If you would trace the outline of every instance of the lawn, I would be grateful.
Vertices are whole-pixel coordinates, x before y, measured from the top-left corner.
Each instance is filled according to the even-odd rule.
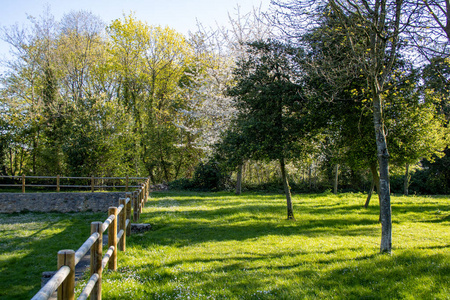
[[[365,198],[363,194],[321,195],[294,195],[294,208],[297,221],[286,221],[285,199],[278,195],[245,194],[239,197],[229,194],[159,193],[154,195],[144,210],[142,221],[153,224],[154,230],[130,239],[128,252],[120,258],[119,271],[105,276],[104,299],[316,299],[320,298],[357,299],[365,298],[372,299],[450,299],[450,197],[393,197],[393,255],[379,255],[380,227],[378,220],[378,205],[367,209],[362,208]]]
[[[97,221],[104,221],[107,217],[107,213],[73,213],[69,214],[57,213],[44,213],[0,214],[0,299],[30,299],[41,288],[41,274],[45,271],[55,271],[57,266],[57,251],[64,249],[72,249],[77,250],[90,235],[90,222]]]
[[[374,200],[370,209],[364,209],[365,194],[343,194],[293,195],[295,221],[287,221],[284,196],[263,194],[246,194],[238,196],[227,193],[154,193],[144,209],[140,222],[153,224],[153,231],[131,236],[127,241],[127,253],[119,253],[118,272],[105,272],[103,283],[103,299],[369,299],[450,299],[450,197],[392,197],[393,225],[393,255],[379,255],[380,229],[378,221],[378,206]],[[89,219],[102,220],[94,214],[67,214],[29,214],[19,215],[0,215],[0,227],[2,234],[0,260],[0,299],[29,298],[39,289],[40,271],[54,268],[56,251],[61,248],[77,248],[66,244],[69,236],[75,238],[80,230],[72,229],[86,222],[85,237],[89,235]],[[56,243],[50,262],[42,262],[43,250]]]

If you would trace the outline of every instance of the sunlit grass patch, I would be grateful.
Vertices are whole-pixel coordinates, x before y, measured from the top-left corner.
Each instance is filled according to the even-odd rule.
[[[392,197],[393,227],[393,255],[379,255],[379,249],[381,228],[378,222],[378,207],[376,198],[368,209],[363,208],[365,194],[349,194],[332,195],[328,193],[312,195],[293,195],[296,222],[286,220],[286,205],[283,195],[265,194],[246,194],[238,196],[227,193],[184,193],[169,192],[153,194],[143,211],[140,222],[152,224],[152,231],[130,236],[127,241],[127,251],[119,254],[117,272],[105,271],[103,278],[103,299],[385,299],[449,299],[450,263],[450,197]],[[0,299],[29,299],[39,290],[41,272],[56,270],[56,252],[64,248],[77,249],[89,235],[90,221],[102,221],[107,214],[42,214],[28,213],[24,214],[0,215],[0,229],[2,233],[0,244]]]
[[[128,272],[108,273],[105,277],[108,281],[104,286],[104,299],[316,299],[320,298],[359,299],[448,298],[450,273],[449,264],[449,198],[411,197],[393,197],[394,248],[393,255],[378,255],[381,229],[378,220],[378,207],[375,202],[368,210],[363,208],[365,194],[319,195],[294,195],[295,222],[286,220],[284,196],[249,194],[239,196],[223,193],[214,194],[202,193],[156,193],[147,205],[140,221],[153,224],[154,230],[141,235],[132,236],[129,240],[127,253],[122,254],[118,264]]]
[[[41,274],[45,271],[55,271],[57,263],[57,251],[64,249],[72,249],[77,250],[90,235],[90,221],[99,221],[106,218],[106,214],[88,213],[73,214],[47,213],[0,214],[0,299],[30,299],[41,288]]]

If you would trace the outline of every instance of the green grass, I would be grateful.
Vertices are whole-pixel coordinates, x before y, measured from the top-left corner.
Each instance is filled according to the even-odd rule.
[[[57,251],[64,249],[72,249],[77,250],[90,235],[90,221],[102,221],[107,218],[107,213],[73,213],[69,214],[55,213],[24,213],[22,214],[0,214],[0,299],[30,299],[41,288],[41,274],[45,271],[55,271],[57,266]]]
[[[285,197],[279,195],[247,194],[236,196],[226,193],[154,193],[144,209],[140,222],[153,224],[153,231],[131,236],[127,241],[127,252],[119,254],[119,268],[117,272],[106,272],[103,277],[103,299],[378,299],[450,299],[450,197],[392,197],[393,225],[393,255],[379,255],[380,227],[378,220],[378,207],[375,200],[369,209],[364,209],[365,194],[345,194],[295,195],[293,199],[296,221],[286,221]],[[0,261],[0,292],[13,298],[28,298],[39,289],[34,282],[40,280],[40,270],[27,274],[28,266],[44,255],[40,248],[48,248],[51,243],[63,245],[64,235],[71,236],[69,223],[76,223],[76,214],[67,222],[62,214],[25,214],[12,216],[0,215],[1,231],[9,230],[5,242],[2,235]],[[25,224],[32,217],[35,225],[33,230],[25,230]],[[61,247],[56,246],[50,260],[55,265],[56,253]],[[13,281],[13,277],[25,276],[22,281]],[[12,294],[18,289],[27,289],[21,294]],[[88,227],[90,220],[80,220]],[[42,242],[35,241],[44,235]],[[87,238],[89,229],[84,229]]]
[[[298,195],[294,197],[295,222],[285,220],[285,201],[282,196],[250,194],[235,196],[230,194],[156,193],[143,211],[142,222],[154,224],[154,231],[130,238],[128,251],[120,256],[119,271],[105,275],[104,299],[360,299],[450,299],[450,199],[446,197],[393,197],[393,255],[379,255],[380,227],[378,220],[378,205],[367,209],[362,208],[365,198],[363,194],[321,195]]]

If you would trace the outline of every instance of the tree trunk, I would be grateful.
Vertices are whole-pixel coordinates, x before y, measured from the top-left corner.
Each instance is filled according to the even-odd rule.
[[[382,230],[381,236],[380,251],[382,253],[391,253],[392,245],[392,223],[391,214],[390,191],[389,168],[389,155],[387,147],[385,131],[384,130],[384,124],[382,116],[382,99],[379,90],[375,85],[375,89],[373,90],[374,98],[373,107],[374,105],[374,126],[376,138],[377,154],[379,163],[380,177],[379,183],[380,185],[379,193],[380,201],[380,215]]]
[[[338,190],[338,178],[339,164],[336,164],[335,167],[334,185],[333,192],[335,194],[337,194]]]
[[[154,168],[154,166],[150,166],[152,167],[148,168],[148,171],[150,179],[152,183],[153,185],[154,183],[154,185],[158,183],[157,181],[156,183],[155,177],[153,172]]]
[[[237,179],[236,186],[236,190],[235,194],[238,195],[242,194],[241,193],[242,185],[242,180],[243,164],[241,164],[238,166]]]
[[[367,208],[368,208],[371,198],[374,187],[375,184],[378,196],[379,202],[380,203],[381,203],[380,196],[379,176],[376,166],[376,163],[371,163],[370,166],[370,170],[373,178],[372,183],[371,191],[370,191],[365,203],[364,207]]]
[[[37,137],[34,137],[33,142],[32,159],[32,174],[35,175],[36,175],[36,160],[37,144]]]
[[[409,169],[409,165],[410,164],[406,163],[406,168],[404,182],[404,195],[408,196],[409,192],[408,190],[410,178]]]
[[[23,174],[23,170],[24,158],[24,149],[22,146],[20,155],[19,168],[19,174]]]
[[[12,176],[15,176],[15,169],[13,161],[13,152],[11,147],[9,150],[9,155],[10,171]]]
[[[293,212],[293,208],[289,183],[288,182],[286,171],[284,158],[280,158],[280,166],[283,184],[285,192],[287,204],[287,219],[290,220],[295,220]]]
[[[308,173],[309,187],[310,192],[312,188],[312,163],[309,167]]]
[[[261,185],[262,181],[261,176],[261,165],[260,167],[259,163],[256,164],[257,176],[258,180],[258,184]]]
[[[374,190],[375,185],[375,181],[373,178],[372,181],[370,189],[368,193],[368,195],[366,201],[364,205],[365,208],[368,208],[369,203],[373,192]]]

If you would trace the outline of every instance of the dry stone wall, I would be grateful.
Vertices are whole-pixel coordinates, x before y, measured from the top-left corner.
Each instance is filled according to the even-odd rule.
[[[125,192],[109,192],[105,193],[99,192],[93,193],[27,193],[23,194],[17,193],[0,193],[0,213],[5,213],[24,212],[28,211],[35,212],[80,212],[85,211],[104,212],[108,210],[108,207],[117,206],[120,198],[125,197]]]

